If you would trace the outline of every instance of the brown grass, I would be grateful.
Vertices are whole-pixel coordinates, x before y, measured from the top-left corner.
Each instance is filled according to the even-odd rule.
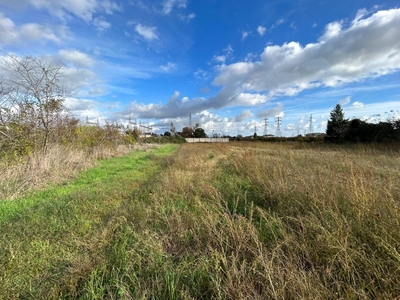
[[[149,157],[164,167],[159,174],[135,190],[108,214],[99,229],[84,240],[69,241],[73,247],[82,247],[83,251],[69,263],[67,270],[47,285],[53,288],[46,290],[35,290],[35,294],[46,298],[153,299],[394,299],[400,295],[400,157],[398,149],[379,145],[330,145],[287,143],[276,144],[239,142],[227,144],[183,144],[172,158]],[[84,219],[90,221],[89,211]]]

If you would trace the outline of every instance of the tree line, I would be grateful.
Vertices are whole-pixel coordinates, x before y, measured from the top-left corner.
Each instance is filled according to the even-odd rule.
[[[327,125],[325,141],[328,142],[361,142],[365,143],[378,142],[391,142],[400,141],[400,119],[392,119],[382,122],[382,121],[376,124],[364,121],[357,118],[350,120],[345,118],[340,104],[337,104],[330,114],[330,118]]]

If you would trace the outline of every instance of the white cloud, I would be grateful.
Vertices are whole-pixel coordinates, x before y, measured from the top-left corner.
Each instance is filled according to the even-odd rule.
[[[353,103],[352,106],[353,108],[358,109],[362,109],[364,108],[364,104],[361,102],[357,101]]]
[[[5,17],[3,13],[1,11],[0,14],[0,44],[10,44],[17,40],[19,34],[16,27],[14,23],[11,19]]]
[[[65,27],[57,27],[54,29],[58,29],[58,34],[51,29],[42,25],[31,23],[23,24],[19,29],[11,19],[7,18],[0,11],[0,44],[6,44],[23,43],[43,41],[51,41],[57,43],[61,43],[63,40],[60,38],[66,38],[66,34]]]
[[[223,65],[218,68],[219,74],[213,81],[214,85],[227,87],[236,86],[238,90],[244,90],[258,92],[269,92],[271,96],[288,95],[295,95],[303,90],[323,86],[335,87],[340,84],[353,82],[394,72],[400,69],[400,15],[400,8],[384,11],[380,11],[365,19],[360,19],[348,28],[342,29],[338,22],[328,25],[323,36],[318,43],[302,46],[296,42],[285,43],[281,46],[273,45],[265,48],[258,61],[252,62],[239,62],[229,65]]]
[[[115,11],[121,11],[122,9],[117,3],[107,0],[99,1],[101,0],[65,0],[61,1],[45,0],[28,0],[28,3],[38,9],[44,9],[48,10],[51,14],[61,19],[65,19],[71,14],[83,19],[86,21],[92,21],[94,13],[100,13],[104,12],[111,15]]]
[[[93,19],[93,23],[96,27],[98,31],[103,31],[108,29],[111,28],[111,23],[107,22],[103,17],[98,17]]]
[[[218,63],[225,63],[226,59],[226,56],[224,55],[219,55],[221,56],[214,55],[213,60],[217,62]]]
[[[276,21],[271,27],[270,30],[274,29],[275,28],[283,23],[285,22],[283,21],[285,21],[283,17],[282,17]]]
[[[111,15],[115,11],[121,12],[122,11],[122,7],[120,6],[115,2],[114,2],[107,0],[103,0],[101,3],[101,7],[103,8],[106,13]]]
[[[41,25],[32,23],[30,23],[22,26],[20,32],[20,37],[24,40],[38,41],[39,40],[48,40],[53,41],[57,43],[61,42],[60,39],[56,36],[52,30]]]
[[[258,34],[261,36],[263,36],[265,34],[266,30],[266,28],[262,26],[258,26],[257,29]]]
[[[354,24],[358,22],[360,20],[369,13],[368,12],[365,8],[359,10],[358,11],[353,21],[351,22]]]
[[[150,40],[155,40],[159,38],[156,32],[157,31],[157,27],[151,27],[145,26],[139,23],[135,27],[135,31],[147,40],[152,41]]]
[[[324,34],[320,39],[320,41],[326,41],[338,36],[342,33],[342,26],[341,22],[331,22],[333,23],[329,23],[325,28],[325,32]]]
[[[73,111],[85,111],[92,110],[97,106],[100,104],[96,102],[97,101],[83,99],[79,99],[71,97],[67,97],[65,100],[65,103],[64,103],[67,109]]]
[[[253,32],[249,31],[242,31],[242,36],[241,40],[243,41]]]
[[[235,106],[238,105],[252,106],[258,104],[264,103],[269,100],[269,97],[268,96],[256,93],[245,93],[241,92],[243,93],[238,94],[234,102]]]
[[[229,43],[227,47],[228,48],[223,49],[223,51],[229,53],[227,54],[232,54],[234,51],[231,45]]]
[[[85,69],[78,69],[66,67],[62,67],[61,70],[62,78],[61,76],[62,83],[68,90],[73,91],[78,91],[82,94],[84,93],[84,89],[88,87],[92,88],[96,85],[97,76],[91,70]]]
[[[202,69],[197,69],[199,70],[196,70],[193,74],[194,77],[200,80],[208,80],[210,77],[210,73]]]
[[[63,50],[59,50],[59,55],[60,59],[68,64],[69,63],[73,65],[78,68],[92,67],[93,63],[93,61],[91,57],[86,54],[76,50],[71,50],[61,49]]]
[[[169,62],[165,65],[161,65],[160,68],[163,72],[168,72],[174,69],[176,69],[176,65],[174,63],[170,62]]]
[[[339,104],[344,105],[348,104],[349,102],[350,104],[351,98],[352,97],[348,96],[346,97],[345,98],[340,100],[339,103]]]
[[[162,10],[163,14],[167,15],[170,14],[175,7],[180,8],[185,8],[187,4],[187,0],[165,0],[163,4],[163,8]]]
[[[195,18],[196,16],[196,14],[194,13],[189,14],[186,18],[188,22],[189,21]]]

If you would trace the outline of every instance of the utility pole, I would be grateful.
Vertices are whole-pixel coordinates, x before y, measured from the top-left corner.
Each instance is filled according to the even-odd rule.
[[[267,136],[268,124],[268,118],[264,118],[263,121],[264,119],[264,136]]]
[[[282,122],[282,118],[280,117],[276,117],[276,122],[275,122],[277,126],[276,135],[277,137],[281,137],[282,133],[281,132],[280,126]]]

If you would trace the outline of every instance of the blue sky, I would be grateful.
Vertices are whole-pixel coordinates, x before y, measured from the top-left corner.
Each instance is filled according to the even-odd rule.
[[[178,131],[189,124],[189,113],[193,124],[198,123],[208,133],[217,132],[233,135],[265,134],[264,119],[268,120],[267,134],[276,134],[275,117],[282,117],[281,133],[285,136],[309,133],[312,114],[312,132],[324,132],[329,113],[337,103],[341,103],[347,118],[357,117],[374,122],[400,116],[400,6],[397,1],[347,1],[315,0],[287,1],[167,0],[150,1],[74,0],[0,0],[0,55],[3,59],[7,54],[36,56],[63,66],[63,84],[75,92],[65,103],[73,115],[83,120],[116,122],[126,124],[130,120],[152,125],[156,133],[168,131],[172,121]]]

